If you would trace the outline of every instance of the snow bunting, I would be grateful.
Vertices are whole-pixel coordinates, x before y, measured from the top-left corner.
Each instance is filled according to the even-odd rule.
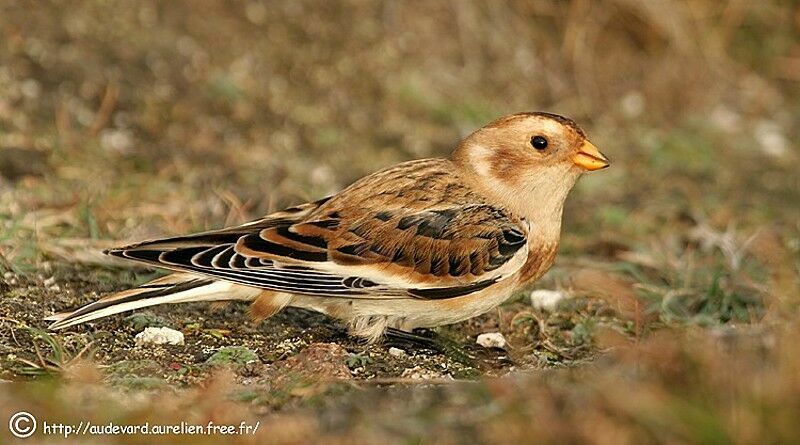
[[[458,322],[489,311],[509,298],[514,290],[540,278],[553,264],[559,242],[563,203],[581,173],[607,167],[610,161],[592,144],[574,121],[561,116],[538,111],[505,116],[475,131],[458,144],[449,159],[425,159],[402,163],[362,178],[335,195],[314,202],[292,207],[246,224],[213,231],[149,241],[106,251],[110,255],[176,271],[139,287],[113,294],[73,311],[50,316],[51,329],[59,329],[125,311],[161,304],[200,301],[239,300],[252,302],[251,313],[257,319],[267,318],[288,305],[311,309],[347,322],[351,334],[376,342],[387,329],[409,330]]]

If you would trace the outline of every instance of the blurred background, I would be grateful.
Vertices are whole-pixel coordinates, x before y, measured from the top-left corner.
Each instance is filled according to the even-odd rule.
[[[113,244],[239,223],[281,208],[334,193],[359,177],[403,160],[447,155],[461,137],[501,115],[522,111],[548,111],[572,117],[614,162],[611,169],[584,177],[568,200],[560,260],[540,286],[564,290],[578,302],[560,318],[537,311],[528,319],[529,302],[452,332],[468,340],[490,322],[517,342],[517,361],[532,369],[581,363],[610,348],[602,331],[614,331],[617,347],[665,330],[674,338],[756,337],[753,355],[742,354],[739,372],[756,382],[765,370],[748,367],[766,356],[796,357],[768,379],[776,385],[770,400],[749,386],[737,390],[757,400],[744,409],[726,397],[697,404],[686,393],[722,394],[719,374],[730,365],[714,346],[693,352],[662,342],[646,350],[675,353],[654,358],[653,382],[641,390],[659,400],[675,379],[699,382],[674,402],[695,414],[667,413],[686,428],[675,436],[606,401],[620,382],[603,373],[594,420],[569,418],[547,438],[585,440],[601,424],[609,438],[676,440],[752,438],[772,434],[780,441],[798,432],[786,421],[761,415],[769,410],[797,406],[800,388],[790,369],[800,369],[794,342],[774,338],[797,338],[800,254],[800,4],[793,0],[745,1],[682,0],[462,1],[206,1],[86,1],[0,2],[0,255],[4,354],[30,354],[33,342],[11,339],[21,326],[42,326],[38,317],[143,279],[110,267],[97,249]],[[702,366],[661,370],[663,362],[695,354]],[[534,426],[523,423],[501,433],[526,435]],[[708,423],[691,423],[702,407],[709,408]],[[4,365],[9,379],[20,375],[12,359]],[[423,400],[421,407],[438,406],[439,399]],[[480,438],[502,432],[487,426]],[[485,397],[512,397],[501,389]],[[540,408],[550,399],[537,393]]]
[[[94,217],[98,237],[134,238],[222,224],[231,205],[252,215],[328,194],[377,169],[406,159],[447,155],[461,137],[498,116],[518,111],[546,110],[570,116],[584,126],[595,143],[614,158],[616,168],[588,180],[582,195],[597,193],[597,205],[566,219],[606,215],[605,223],[638,217],[643,205],[694,207],[713,214],[721,201],[767,219],[766,202],[748,201],[748,192],[760,191],[787,205],[787,189],[798,183],[779,173],[780,165],[796,162],[800,84],[799,13],[795,2],[615,1],[451,2],[203,2],[201,8],[191,2],[43,2],[34,9],[23,3],[5,2],[0,20],[4,41],[0,55],[0,142],[5,189],[16,188],[10,208],[14,216],[54,205],[78,204]],[[715,202],[699,203],[713,189]],[[76,224],[76,235],[89,229],[86,224]],[[666,216],[675,209],[659,209]]]

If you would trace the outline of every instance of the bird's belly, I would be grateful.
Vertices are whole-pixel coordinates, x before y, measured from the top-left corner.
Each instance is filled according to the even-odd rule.
[[[290,305],[318,311],[338,319],[348,322],[361,318],[375,317],[384,319],[387,326],[407,330],[420,327],[432,327],[460,322],[485,313],[496,307],[508,299],[516,288],[530,283],[538,279],[554,264],[558,244],[557,242],[537,242],[535,247],[530,245],[531,253],[527,260],[517,273],[487,288],[475,293],[459,297],[435,300],[407,298],[397,299],[386,298],[362,299],[354,299],[293,295]]]
[[[407,330],[420,327],[432,327],[460,322],[487,312],[507,300],[512,294],[517,280],[507,279],[486,289],[466,296],[437,300],[428,300],[407,298],[401,299],[349,299],[299,296],[294,296],[291,305],[314,310],[345,321],[352,320],[356,318],[373,316],[386,317],[390,320],[389,326]]]

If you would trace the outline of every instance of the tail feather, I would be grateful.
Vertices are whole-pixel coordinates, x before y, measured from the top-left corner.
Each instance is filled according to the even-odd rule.
[[[140,287],[115,293],[99,300],[81,307],[73,311],[56,314],[47,318],[48,321],[55,321],[48,328],[52,330],[56,330],[115,314],[145,307],[163,304],[205,301],[234,300],[251,300],[261,293],[260,289],[251,288],[226,282],[214,280],[191,274],[180,273],[166,276],[144,284]]]

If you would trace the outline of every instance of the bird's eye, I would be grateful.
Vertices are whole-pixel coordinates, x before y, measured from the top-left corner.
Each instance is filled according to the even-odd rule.
[[[533,147],[538,150],[543,150],[547,147],[548,143],[547,139],[545,137],[536,135],[538,136],[536,136],[532,137],[530,142]]]

